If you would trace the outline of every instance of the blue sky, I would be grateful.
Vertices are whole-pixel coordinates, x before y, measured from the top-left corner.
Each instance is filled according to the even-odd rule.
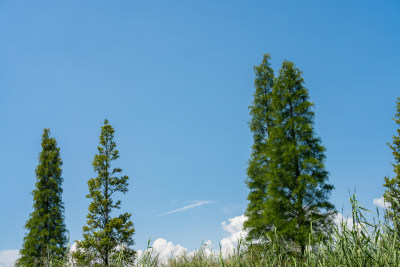
[[[392,175],[392,154],[387,146],[397,127],[391,118],[395,111],[395,99],[400,96],[400,2],[394,1],[114,1],[1,1],[0,6],[0,147],[0,251],[20,249],[24,233],[24,224],[31,211],[36,168],[43,128],[50,128],[61,149],[63,163],[65,215],[71,241],[80,239],[89,201],[86,197],[88,179],[95,176],[91,164],[95,153],[103,120],[107,118],[116,131],[115,137],[121,156],[115,164],[131,178],[128,195],[121,196],[123,210],[131,212],[136,229],[136,250],[145,248],[148,239],[162,238],[190,249],[198,248],[203,240],[211,240],[215,245],[226,235],[221,222],[243,214],[247,204],[246,170],[252,139],[247,123],[249,119],[248,107],[252,100],[254,75],[252,66],[260,64],[264,53],[271,53],[273,68],[277,71],[284,59],[292,61],[304,72],[304,78],[315,107],[315,129],[327,151],[326,165],[335,188],[330,198],[339,210],[348,211],[348,191],[357,190],[358,199],[368,208],[374,209],[373,199],[382,196],[383,176]]]

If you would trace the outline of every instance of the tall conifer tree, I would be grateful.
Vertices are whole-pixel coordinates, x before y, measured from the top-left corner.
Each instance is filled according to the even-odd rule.
[[[397,130],[397,135],[393,136],[393,144],[388,144],[391,149],[394,157],[393,169],[395,174],[394,178],[385,177],[385,182],[384,186],[386,187],[384,198],[386,202],[390,203],[390,208],[385,211],[391,220],[397,219],[396,223],[399,230],[400,228],[400,220],[399,222],[400,214],[400,204],[399,206],[400,200],[400,97],[397,100],[397,108],[394,120],[399,127]]]
[[[252,152],[247,171],[248,177],[246,183],[250,190],[248,197],[249,203],[245,215],[249,218],[243,225],[249,230],[248,239],[258,239],[269,227],[263,217],[264,204],[266,197],[267,182],[266,175],[268,171],[268,160],[266,152],[266,147],[273,122],[272,117],[272,91],[274,76],[270,63],[270,55],[265,53],[262,63],[258,66],[254,67],[256,77],[254,82],[255,90],[253,104],[249,107],[250,111],[251,119],[249,123],[250,129],[253,134],[253,141]]]
[[[315,135],[313,126],[314,114],[312,110],[313,105],[309,100],[308,91],[304,86],[304,82],[301,71],[295,67],[292,62],[287,61],[283,63],[278,77],[274,78],[269,62],[270,58],[266,55],[261,65],[255,68],[256,75],[254,101],[250,108],[251,119],[250,128],[253,133],[254,141],[251,158],[249,163],[247,184],[250,189],[248,198],[249,202],[246,214],[248,218],[244,225],[249,232],[248,239],[255,239],[260,240],[276,231],[280,235],[297,246],[303,251],[309,239],[312,223],[313,233],[315,238],[329,234],[331,222],[335,213],[334,206],[329,202],[328,198],[333,186],[327,183],[328,175],[324,165],[325,150],[320,141]]]
[[[320,139],[315,136],[313,124],[314,116],[312,109],[313,105],[309,100],[308,90],[304,86],[304,82],[301,71],[295,67],[292,62],[284,61],[274,84],[272,104],[274,112],[274,125],[271,130],[269,141],[267,145],[267,154],[270,162],[269,166],[267,194],[268,196],[265,203],[264,217],[267,224],[273,226],[285,239],[298,245],[303,252],[308,241],[312,223],[313,231],[313,237],[323,236],[329,233],[332,218],[335,213],[334,206],[329,202],[328,198],[333,186],[327,183],[328,175],[324,165],[325,149],[321,144]]]
[[[128,190],[128,176],[117,176],[123,171],[119,168],[111,168],[111,162],[119,158],[119,153],[116,149],[116,143],[113,141],[114,137],[114,129],[106,119],[100,133],[100,145],[92,163],[94,170],[98,175],[96,178],[92,178],[88,181],[89,193],[86,198],[93,199],[89,206],[89,212],[87,216],[87,224],[83,228],[83,241],[77,241],[77,250],[73,253],[73,257],[81,264],[88,265],[95,263],[101,264],[108,267],[114,263],[119,253],[123,250],[123,257],[127,263],[133,264],[136,252],[130,247],[134,244],[133,236],[135,231],[131,219],[131,213],[123,213],[116,217],[111,217],[116,209],[120,209],[121,205],[121,200],[114,201],[113,197],[115,193],[121,192],[125,194]]]
[[[66,253],[67,233],[64,221],[64,208],[62,200],[62,186],[63,178],[61,177],[62,171],[61,167],[62,163],[60,155],[60,150],[57,146],[56,139],[48,137],[50,133],[49,129],[44,129],[42,137],[42,151],[39,156],[39,163],[36,169],[36,189],[32,192],[34,204],[33,205],[34,210],[30,215],[30,217],[25,226],[28,231],[24,238],[23,247],[20,251],[21,256],[17,262],[17,266],[36,266],[45,265],[47,260],[54,260],[61,259]]]

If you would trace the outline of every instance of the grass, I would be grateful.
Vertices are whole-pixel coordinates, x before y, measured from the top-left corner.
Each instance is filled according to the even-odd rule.
[[[192,253],[170,258],[168,261],[163,261],[148,242],[148,247],[137,260],[135,266],[152,267],[183,267],[187,266],[216,267],[241,266],[245,267],[268,266],[333,266],[337,267],[344,266],[400,266],[400,243],[397,234],[397,227],[388,223],[387,220],[380,221],[378,209],[373,223],[368,222],[365,217],[370,211],[360,206],[354,196],[350,199],[352,206],[352,213],[353,225],[349,226],[343,221],[338,225],[333,225],[334,232],[329,239],[314,245],[309,245],[303,255],[294,250],[292,245],[276,235],[275,238],[261,244],[251,244],[242,240],[238,241],[238,246],[232,254],[223,256],[221,252],[217,253],[211,251],[209,247],[202,245],[200,249]],[[76,266],[68,261],[68,254],[63,261],[54,262],[48,259],[42,266],[54,267],[63,266]],[[116,256],[112,266],[129,266],[124,263],[123,250]]]
[[[327,240],[316,245],[309,245],[303,255],[296,252],[290,244],[277,236],[268,242],[261,244],[254,245],[241,241],[234,253],[223,258],[221,253],[218,255],[207,253],[204,247],[197,251],[191,256],[185,255],[173,258],[164,263],[159,260],[157,256],[151,249],[138,260],[137,266],[163,266],[167,267],[178,266],[273,266],[333,266],[337,267],[342,266],[400,266],[399,251],[400,253],[400,244],[395,226],[389,224],[386,220],[382,221],[379,218],[379,211],[375,214],[378,221],[371,223],[366,220],[365,215],[371,211],[367,210],[359,205],[354,196],[351,198],[353,226],[348,226],[344,220],[338,225],[334,225],[334,234]]]

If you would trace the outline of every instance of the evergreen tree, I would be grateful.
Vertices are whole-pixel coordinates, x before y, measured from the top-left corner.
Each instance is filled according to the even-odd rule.
[[[397,100],[397,112],[395,115],[394,120],[399,127],[397,130],[397,135],[393,136],[393,144],[388,144],[392,151],[395,161],[392,165],[393,165],[395,176],[394,178],[385,177],[385,182],[384,186],[387,188],[384,195],[385,202],[390,203],[390,208],[386,210],[386,214],[390,219],[395,220],[398,229],[400,229],[400,219],[399,221],[400,215],[400,97]]]
[[[130,247],[134,244],[133,235],[135,231],[131,219],[130,221],[131,213],[125,213],[121,214],[117,217],[112,217],[112,211],[121,208],[121,200],[115,201],[111,198],[115,193],[120,192],[125,194],[128,190],[128,176],[117,176],[123,171],[119,168],[111,169],[111,162],[119,158],[119,153],[116,149],[116,144],[113,140],[114,136],[114,130],[107,120],[105,120],[101,132],[98,152],[95,156],[92,164],[98,176],[88,181],[89,193],[86,198],[93,199],[89,206],[89,212],[87,216],[87,224],[83,228],[83,241],[77,241],[77,250],[72,254],[79,264],[90,265],[95,263],[107,266],[111,265],[122,250],[126,263],[133,263],[136,252]]]
[[[253,104],[249,107],[251,118],[249,125],[252,133],[254,142],[252,148],[252,152],[247,171],[248,177],[246,183],[250,190],[248,197],[249,203],[245,214],[249,219],[244,223],[244,227],[249,230],[248,239],[257,239],[270,227],[264,223],[263,214],[264,204],[266,197],[266,191],[267,185],[266,174],[268,171],[268,159],[266,153],[266,147],[272,125],[272,111],[271,107],[272,97],[272,90],[274,78],[273,70],[270,65],[270,55],[265,53],[262,63],[258,66],[254,67],[256,77],[254,82],[255,90]]]
[[[334,207],[328,200],[329,195],[334,186],[327,184],[328,174],[324,167],[325,150],[320,141],[315,135],[313,126],[314,114],[312,110],[313,105],[309,100],[308,91],[304,86],[304,82],[301,71],[295,67],[292,62],[287,61],[283,63],[278,77],[274,78],[269,61],[269,55],[265,55],[262,65],[255,67],[256,75],[254,101],[250,108],[251,119],[250,128],[253,133],[254,141],[251,158],[249,163],[247,184],[250,189],[248,198],[249,202],[246,213],[248,219],[243,226],[249,231],[248,240],[259,240],[268,236],[273,237],[275,231],[284,238],[297,246],[303,251],[308,241],[312,225],[314,239],[329,235],[331,222],[335,213]]]
[[[34,209],[26,223],[25,227],[28,231],[24,238],[23,247],[20,251],[21,256],[17,262],[17,266],[30,266],[45,265],[47,260],[54,260],[61,259],[66,253],[67,233],[64,221],[64,208],[62,200],[62,186],[63,178],[61,177],[62,171],[61,167],[62,163],[60,155],[60,150],[57,146],[56,139],[48,137],[50,133],[49,129],[44,129],[42,137],[42,151],[39,156],[39,163],[36,169],[36,188],[32,193],[34,202],[33,207]]]
[[[325,157],[324,153],[325,149],[321,144],[320,139],[315,136],[313,127],[314,113],[312,109],[313,105],[309,100],[308,90],[304,86],[304,82],[301,71],[295,67],[292,62],[284,61],[274,84],[273,92],[272,105],[274,112],[274,125],[271,130],[267,150],[267,154],[269,158],[269,171],[267,175],[267,197],[265,204],[264,216],[267,225],[273,226],[287,241],[291,241],[299,246],[302,252],[308,242],[312,224],[314,238],[318,238],[329,233],[332,218],[335,213],[334,206],[328,200],[329,195],[334,186],[326,183],[328,179],[328,173],[325,169],[324,162]]]

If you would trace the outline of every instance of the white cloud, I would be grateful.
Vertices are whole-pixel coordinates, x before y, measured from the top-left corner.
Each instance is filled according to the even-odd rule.
[[[166,260],[172,257],[178,257],[185,254],[187,252],[187,248],[185,248],[179,244],[175,245],[170,241],[170,242],[162,238],[159,238],[153,242],[153,248],[158,255],[161,260]]]
[[[136,253],[137,253],[136,256],[136,260],[141,258],[142,254],[143,256],[143,251],[141,250],[137,250]]]
[[[137,258],[140,262],[141,257],[146,253],[151,253],[152,257],[158,256],[158,258],[162,263],[166,263],[170,258],[177,257],[187,254],[187,248],[184,247],[179,244],[175,245],[171,242],[169,242],[165,239],[163,238],[159,238],[154,241],[154,242],[152,246],[152,249],[146,249],[145,251],[139,250],[137,252]]]
[[[221,224],[224,231],[228,232],[228,236],[224,238],[220,241],[221,250],[223,257],[233,253],[237,248],[238,240],[243,239],[247,236],[247,232],[243,228],[243,224],[247,219],[247,217],[243,215],[227,219],[229,221],[223,221]],[[152,253],[153,257],[158,254],[159,260],[164,263],[172,257],[178,257],[184,255],[190,256],[194,256],[197,251],[192,251],[188,252],[188,249],[179,244],[174,245],[172,242],[168,242],[165,238],[157,238],[152,245],[152,249],[143,251],[138,249],[137,254],[139,261],[144,254],[142,254],[148,252]],[[206,240],[202,245],[203,253],[208,256],[214,255],[218,256],[220,252],[219,249],[213,251],[213,245],[211,240]]]
[[[75,252],[77,249],[77,244],[75,241],[72,246],[70,248],[70,252]]]
[[[207,204],[213,203],[213,201],[196,201],[194,204],[188,205],[181,208],[170,211],[157,215],[157,217],[163,216],[175,213],[180,212],[197,207]]]
[[[239,240],[246,238],[246,237],[248,233],[243,228],[243,223],[248,219],[246,216],[242,215],[231,218],[228,219],[228,224],[225,220],[221,223],[222,227],[225,231],[229,232],[229,236],[222,239],[220,243],[221,245],[221,251],[224,256],[231,254],[236,250],[238,243]]]
[[[345,217],[340,213],[338,212],[335,217],[334,219],[334,223],[340,227],[342,225],[342,221],[347,227],[347,228],[352,229],[353,225],[354,225],[353,220],[353,218]]]
[[[385,203],[384,198],[382,195],[380,198],[377,198],[373,199],[373,204],[380,207],[385,209],[390,207],[392,205],[388,202],[386,202]]]
[[[19,250],[4,250],[0,251],[0,267],[9,267],[14,266],[14,264],[19,257]]]

